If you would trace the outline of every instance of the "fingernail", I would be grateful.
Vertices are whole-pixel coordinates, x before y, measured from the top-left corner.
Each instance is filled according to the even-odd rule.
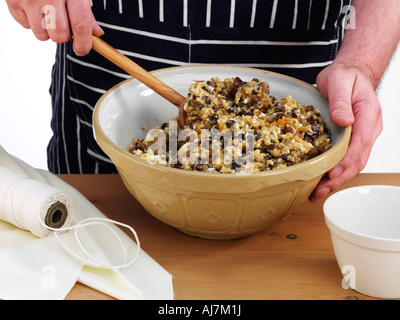
[[[347,110],[338,110],[333,112],[333,116],[337,119],[348,119],[353,117],[352,113],[351,115]]]
[[[330,190],[330,188],[323,188],[320,190],[318,190],[316,196],[315,195],[316,200],[322,199],[323,198],[327,195],[329,194]]]
[[[343,172],[343,168],[342,167],[338,167],[334,169],[333,168],[332,172],[329,173],[329,178],[332,179],[333,179],[337,177]]]

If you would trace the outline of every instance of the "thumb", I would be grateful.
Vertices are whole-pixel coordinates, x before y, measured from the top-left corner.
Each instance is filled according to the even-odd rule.
[[[352,107],[352,97],[356,76],[352,70],[344,69],[328,69],[328,67],[322,75],[318,79],[317,83],[320,90],[326,97],[329,102],[329,109],[331,121],[338,126],[345,127],[353,124],[354,118]]]

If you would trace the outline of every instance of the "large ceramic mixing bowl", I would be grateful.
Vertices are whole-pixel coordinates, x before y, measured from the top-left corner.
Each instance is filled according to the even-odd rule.
[[[278,99],[289,95],[304,105],[312,105],[319,108],[322,116],[331,128],[333,147],[325,153],[305,162],[282,169],[246,174],[216,174],[187,171],[150,163],[128,152],[127,149],[133,138],[144,138],[147,130],[177,117],[178,111],[176,107],[133,78],[122,82],[105,93],[95,107],[93,121],[95,136],[99,145],[115,164],[124,183],[129,191],[151,215],[171,226],[188,234],[210,239],[231,239],[246,236],[271,227],[289,215],[293,210],[307,199],[324,174],[340,161],[346,152],[352,128],[338,128],[329,120],[328,103],[315,87],[295,79],[278,74],[256,69],[213,65],[211,66],[192,66],[163,69],[154,72],[155,76],[185,96],[194,80],[208,80],[216,76],[222,79],[239,76],[245,82],[257,77],[270,84],[270,94]]]

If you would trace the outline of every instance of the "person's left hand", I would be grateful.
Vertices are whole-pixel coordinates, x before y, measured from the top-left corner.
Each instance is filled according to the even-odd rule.
[[[352,125],[352,134],[349,146],[347,152],[341,161],[324,176],[311,195],[309,200],[314,202],[323,198],[362,171],[366,165],[373,145],[382,130],[382,116],[380,104],[375,92],[372,79],[361,67],[355,65],[343,64],[335,62],[326,68],[318,75],[317,82],[317,87],[321,92],[329,101],[330,117],[332,122],[338,126],[344,127]]]

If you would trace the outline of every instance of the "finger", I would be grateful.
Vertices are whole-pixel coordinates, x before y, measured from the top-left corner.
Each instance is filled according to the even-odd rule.
[[[6,0],[6,2],[8,9],[10,13],[17,22],[21,24],[24,28],[28,29],[30,28],[28,20],[24,11],[24,10],[21,9],[20,4],[19,2],[10,0]]]
[[[379,114],[373,124],[370,120],[364,121],[357,118],[348,150],[342,160],[331,170],[325,175],[310,197],[310,201],[316,202],[338,188],[343,184],[351,179],[364,169],[368,161],[373,145],[381,130],[381,118]],[[367,134],[364,126],[369,124],[368,129],[372,129]]]
[[[343,158],[321,181],[310,197],[310,201],[317,201],[321,199],[344,183],[348,181],[365,168],[373,146],[382,129],[382,116],[380,104],[370,84],[359,77],[354,86],[353,100],[356,102],[353,105],[355,120],[352,129],[352,137],[347,152]]]
[[[30,29],[30,25],[29,24],[28,19],[24,11],[20,9],[11,9],[9,6],[9,11],[10,13],[17,22],[21,24],[24,28],[29,29]]]
[[[348,70],[342,69],[338,69],[331,73],[327,83],[329,90],[328,88],[327,96],[329,103],[330,118],[334,124],[339,126],[344,127],[351,125],[354,121],[354,116],[352,110],[352,98],[353,86],[355,82],[355,73]]]
[[[44,18],[42,10],[42,6],[38,3],[34,4],[36,5],[33,4],[25,9],[25,13],[27,17],[29,25],[36,38],[42,41],[45,41],[49,39],[49,36],[46,28],[43,27],[43,18]]]
[[[329,90],[328,94],[329,106],[329,114],[331,119],[333,123],[341,127],[346,127],[354,123],[354,117],[352,109],[352,97],[353,87],[355,79],[353,74],[349,74],[349,72],[338,70],[337,72],[333,73],[332,77],[329,81]]]
[[[353,86],[352,101],[352,107],[355,120],[352,126],[352,135],[349,147],[346,155],[338,165],[330,171],[329,176],[330,178],[334,178],[340,174],[340,172],[344,170],[343,167],[348,167],[354,164],[358,164],[358,168],[361,170],[365,167],[370,152],[374,143],[382,130],[382,115],[380,103],[371,84],[362,74],[358,73],[356,80]],[[362,157],[359,155],[364,155],[367,151],[367,156]],[[348,157],[349,154],[353,157]]]
[[[73,48],[75,53],[79,56],[86,55],[90,50],[92,46],[91,38],[92,34],[92,14],[89,0],[67,0],[67,8],[71,26],[73,37]]]
[[[95,19],[95,18],[92,13],[92,33],[97,36],[99,37],[103,35],[104,33],[104,32],[101,27],[100,27]]]
[[[43,8],[45,26],[50,37],[54,42],[59,43],[64,43],[70,40],[72,36],[71,30],[69,22],[67,10],[64,1],[55,1],[52,5],[48,5]]]
[[[340,187],[345,183],[349,181],[357,175],[362,169],[360,169],[363,165],[361,160],[359,164],[355,164],[346,168],[346,167],[341,165],[342,169],[340,175],[339,175],[333,179],[326,175],[323,177],[318,185],[308,199],[312,202],[316,202],[326,197],[327,195],[336,190]],[[359,157],[364,159],[368,159],[371,150],[367,150]]]

